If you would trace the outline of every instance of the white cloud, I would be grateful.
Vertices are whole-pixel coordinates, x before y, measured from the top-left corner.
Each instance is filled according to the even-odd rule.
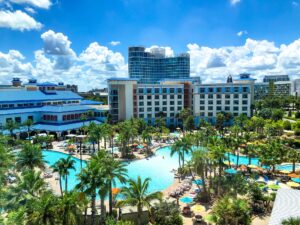
[[[241,0],[230,0],[231,5],[235,5],[241,2]]]
[[[110,45],[115,46],[120,45],[122,43],[119,41],[112,41],[111,40]]]
[[[298,7],[299,5],[300,4],[296,1],[293,1],[292,4],[293,7]]]
[[[8,0],[11,2],[17,4],[25,4],[30,5],[37,8],[48,9],[49,9],[51,5],[52,5],[51,0]]]
[[[41,28],[42,26],[42,24],[38,22],[33,18],[26,13],[19,10],[15,11],[11,11],[5,10],[6,11],[1,10],[0,13],[0,27],[13,29],[14,30],[18,30],[22,31],[27,30],[37,30]]]
[[[241,30],[243,31],[239,31],[237,34],[237,36],[241,37],[242,36],[248,34],[247,30]]]
[[[24,10],[28,12],[28,13],[35,14],[36,12],[33,8],[29,7],[25,7]]]
[[[163,50],[165,52],[165,56],[170,57],[174,56],[174,52],[171,47],[167,46],[160,46],[154,45],[150,47],[145,49],[145,51],[150,52],[157,49]]]

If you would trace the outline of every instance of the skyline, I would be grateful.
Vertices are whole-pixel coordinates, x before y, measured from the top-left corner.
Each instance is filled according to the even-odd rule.
[[[156,45],[165,47],[168,55],[184,52],[189,52],[191,56],[191,76],[199,75],[204,83],[225,81],[228,74],[236,75],[243,72],[248,72],[261,81],[263,75],[274,74],[288,74],[293,79],[300,76],[300,36],[297,30],[300,18],[300,6],[298,1],[279,1],[275,3],[270,1],[228,0],[205,1],[201,2],[190,1],[188,5],[179,0],[175,1],[165,0],[157,1],[117,0],[104,4],[104,1],[80,1],[80,4],[71,4],[67,1],[33,0],[0,0],[0,83],[8,83],[12,77],[19,77],[23,79],[31,77],[40,81],[65,82],[79,85],[80,90],[87,90],[93,88],[106,86],[106,79],[113,76],[127,77],[127,50],[129,46],[138,45],[149,47]]]

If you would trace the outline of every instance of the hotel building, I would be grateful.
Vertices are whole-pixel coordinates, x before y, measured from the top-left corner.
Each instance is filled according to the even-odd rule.
[[[34,123],[30,129],[35,133],[40,132],[51,133],[58,137],[71,132],[75,133],[79,129],[86,123],[87,124],[91,122],[100,123],[105,120],[108,109],[107,107],[101,105],[97,102],[85,100],[77,94],[71,91],[61,90],[57,89],[57,85],[50,83],[38,83],[35,79],[28,80],[30,81],[22,86],[14,87],[0,88],[0,126],[3,133],[8,135],[9,131],[6,129],[6,125],[10,120],[20,125],[20,129],[13,130],[16,135],[28,130],[22,124],[29,119]],[[87,115],[87,121],[82,121],[82,115]]]
[[[184,79],[190,77],[190,57],[188,53],[180,54],[172,57],[166,56],[165,49],[163,48],[153,48],[148,53],[144,47],[129,47],[128,56],[128,64],[129,78],[138,79],[138,83],[144,83],[149,84],[158,83],[162,78],[175,79]]]

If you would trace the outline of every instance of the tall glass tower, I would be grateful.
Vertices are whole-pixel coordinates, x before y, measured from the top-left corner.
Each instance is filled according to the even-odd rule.
[[[150,52],[146,52],[144,47],[138,47],[129,47],[128,55],[129,69],[129,77],[132,78],[139,79],[139,83],[143,83],[148,84],[158,83],[162,79],[181,79],[190,78],[190,56],[188,53],[180,54],[176,56],[172,57],[167,57],[165,53],[165,49],[161,48],[153,48]]]

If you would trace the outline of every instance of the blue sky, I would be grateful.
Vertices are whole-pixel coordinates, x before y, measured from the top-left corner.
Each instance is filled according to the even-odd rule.
[[[277,73],[287,73],[294,77],[300,72],[300,53],[293,53],[292,57],[289,52],[298,51],[300,34],[300,0],[108,0],[73,0],[0,0],[0,82],[4,82],[12,75],[24,78],[35,77],[42,80],[53,79],[77,83],[85,89],[104,85],[106,78],[112,76],[126,76],[127,56],[127,48],[131,45],[143,45],[147,47],[155,45],[167,47],[171,55],[178,52],[191,52],[191,69],[192,75],[200,75],[205,82],[221,81],[226,74],[249,71],[260,79],[262,74]],[[88,78],[90,85],[79,83],[78,78]],[[13,66],[19,69],[9,68]]]

